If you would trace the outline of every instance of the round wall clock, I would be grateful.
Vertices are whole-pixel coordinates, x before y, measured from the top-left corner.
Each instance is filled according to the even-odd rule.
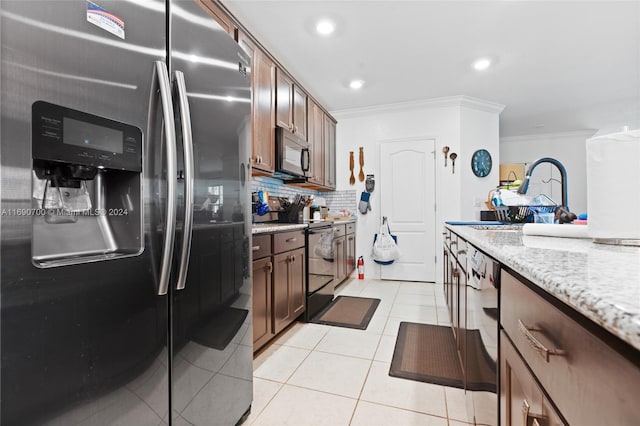
[[[492,159],[491,155],[486,149],[480,149],[475,151],[472,157],[471,162],[471,167],[474,174],[479,177],[486,177],[490,172],[492,168]]]

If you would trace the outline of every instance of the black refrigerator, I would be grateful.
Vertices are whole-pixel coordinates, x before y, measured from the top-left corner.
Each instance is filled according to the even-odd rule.
[[[0,232],[0,424],[119,425],[232,425],[243,421],[252,403],[252,348],[250,264],[250,195],[249,168],[251,91],[249,58],[210,15],[208,0],[121,0],[5,1],[0,2],[1,113],[0,130]]]

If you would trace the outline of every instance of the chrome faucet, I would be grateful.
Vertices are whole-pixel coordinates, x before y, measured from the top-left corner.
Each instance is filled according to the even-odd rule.
[[[525,194],[528,189],[530,178],[534,170],[539,164],[544,163],[550,163],[556,166],[559,171],[561,176],[562,196],[562,207],[568,211],[569,211],[568,203],[567,184],[567,173],[565,168],[562,163],[555,159],[547,157],[545,157],[537,160],[529,166],[528,170],[525,174],[525,178],[524,180],[517,190],[517,193],[521,194]]]

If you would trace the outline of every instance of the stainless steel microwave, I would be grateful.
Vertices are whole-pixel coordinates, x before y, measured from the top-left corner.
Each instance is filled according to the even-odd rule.
[[[282,173],[296,177],[306,177],[309,171],[311,162],[309,146],[307,142],[302,140],[292,133],[285,129],[280,127],[276,127],[276,150],[277,158],[276,171]]]

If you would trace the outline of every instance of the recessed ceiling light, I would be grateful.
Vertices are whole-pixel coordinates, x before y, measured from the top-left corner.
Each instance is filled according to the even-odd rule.
[[[353,80],[349,83],[349,87],[352,89],[356,90],[361,89],[364,85],[365,82],[363,80],[355,79],[357,80]]]
[[[330,20],[326,19],[325,19],[318,21],[318,22],[316,26],[316,31],[320,34],[326,36],[327,36],[333,33],[335,29],[335,23]]]
[[[473,63],[473,68],[480,71],[484,70],[490,67],[492,61],[488,58],[480,58]]]

